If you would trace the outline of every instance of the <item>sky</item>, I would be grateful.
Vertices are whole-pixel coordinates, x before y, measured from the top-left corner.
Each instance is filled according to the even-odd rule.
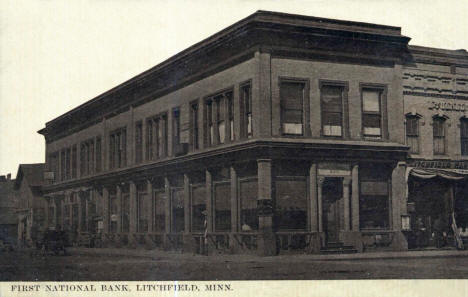
[[[11,173],[15,176],[19,164],[45,162],[45,142],[43,136],[36,133],[49,121],[138,74],[156,65],[186,48],[259,10],[267,10],[346,20],[367,22],[402,27],[402,34],[412,38],[409,44],[450,49],[468,49],[468,0],[388,0],[287,0],[228,0],[222,1],[194,0],[190,1],[130,0],[59,1],[51,0],[19,1],[2,0],[0,4],[0,175]]]

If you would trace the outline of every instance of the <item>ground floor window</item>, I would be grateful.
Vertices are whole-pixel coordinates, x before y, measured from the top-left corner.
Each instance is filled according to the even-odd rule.
[[[191,224],[193,232],[203,232],[205,228],[204,223],[205,219],[206,205],[206,187],[203,183],[202,185],[192,185],[191,190],[191,196],[192,218]]]
[[[53,206],[49,206],[48,211],[48,226],[50,227],[54,225],[55,208]]]
[[[360,229],[389,229],[389,197],[390,175],[390,170],[387,166],[369,165],[360,167],[360,192],[359,207]]]
[[[231,213],[230,196],[231,198],[230,189],[230,182],[220,182],[215,184],[214,189],[214,194],[215,216],[215,231],[220,232],[231,231]]]
[[[165,206],[166,196],[165,191],[164,189],[154,190],[154,223],[153,230],[156,232],[164,232],[165,230]]]
[[[171,198],[172,218],[172,232],[183,232],[185,228],[184,215],[184,192],[183,188],[173,188],[171,192],[172,192]]]
[[[257,204],[258,189],[257,184],[257,179],[255,178],[240,180],[239,184],[240,210],[240,231],[247,231],[258,230]]]
[[[275,182],[276,186],[276,202],[275,215],[276,227],[280,230],[303,230],[307,228],[307,184],[305,178],[297,177],[277,177]]]

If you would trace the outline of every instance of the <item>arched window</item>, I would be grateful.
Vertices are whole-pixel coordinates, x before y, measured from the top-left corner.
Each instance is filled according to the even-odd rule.
[[[406,142],[407,144],[410,148],[409,152],[415,154],[419,153],[420,148],[419,147],[419,116],[415,115],[407,115],[406,118]]]
[[[468,118],[465,117],[460,119],[460,131],[461,149],[461,155],[468,155]]]
[[[446,119],[442,117],[434,117],[433,120],[433,149],[434,155],[443,155],[446,153],[445,142],[445,121]]]

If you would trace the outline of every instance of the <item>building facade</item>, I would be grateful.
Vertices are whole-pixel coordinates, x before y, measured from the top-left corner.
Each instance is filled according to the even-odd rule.
[[[17,225],[17,239],[18,247],[29,247],[34,246],[34,244],[38,238],[47,227],[46,220],[46,210],[47,204],[42,195],[42,188],[44,180],[45,163],[39,163],[37,164],[20,164],[15,181],[14,188],[18,200],[16,205]]]
[[[14,189],[15,180],[11,178],[11,174],[0,176],[0,250],[4,248],[4,245],[12,246],[16,245],[17,241],[17,222],[15,212],[17,207],[18,199],[16,193]]]
[[[361,251],[377,249],[404,250],[408,247],[402,224],[408,215],[406,195],[407,151],[405,132],[405,107],[402,98],[405,66],[412,59],[407,38],[395,27],[259,11],[176,55],[164,62],[51,121],[40,132],[46,139],[46,184],[43,188],[48,203],[47,224],[69,230],[76,242],[92,233],[103,245],[175,249],[197,252],[248,252],[269,255],[297,250],[315,253],[337,248]]]
[[[403,69],[403,94],[407,144],[409,148],[408,169],[408,200],[410,219],[414,231],[423,230],[421,238],[410,238],[410,247],[442,246],[437,237],[437,233],[444,232],[448,234],[453,233],[455,229],[464,236],[468,235],[465,230],[468,223],[468,96],[468,53],[464,50],[445,50],[414,46],[410,46],[412,57],[412,62],[405,65]]]

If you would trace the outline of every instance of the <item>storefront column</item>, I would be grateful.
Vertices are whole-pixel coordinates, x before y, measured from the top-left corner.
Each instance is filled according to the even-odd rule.
[[[317,163],[312,163],[309,169],[309,182],[310,196],[309,203],[310,201],[309,210],[309,228],[311,233],[310,243],[308,253],[319,253],[320,251],[321,243],[319,230],[318,219],[318,198],[317,175]]]
[[[110,221],[109,214],[109,191],[107,187],[103,187],[102,192],[102,206],[103,214],[102,212],[103,220],[103,233],[109,233],[109,219]]]
[[[258,169],[258,193],[257,208],[259,224],[259,232],[257,242],[258,253],[262,256],[271,256],[276,254],[276,242],[275,235],[273,232],[273,214],[272,191],[272,160],[268,159],[257,159]]]
[[[191,252],[196,253],[196,244],[191,234],[190,225],[190,213],[191,215],[190,206],[190,178],[188,174],[184,174],[184,223],[183,246],[183,252]]]
[[[318,228],[319,232],[323,232],[323,221],[322,217],[323,217],[322,197],[322,189],[325,178],[321,176],[317,178],[317,191],[318,219]]]
[[[211,173],[208,169],[205,171],[206,175],[206,208],[207,214],[206,218],[207,222],[207,226],[206,228],[208,233],[213,232],[213,209],[212,204],[213,200],[212,183],[212,175]]]
[[[117,221],[117,233],[118,233],[122,232],[122,223],[121,225],[122,219],[122,205],[121,201],[122,195],[122,188],[120,184],[119,183],[116,187],[116,194],[117,212],[118,216]]]
[[[343,203],[344,205],[343,210],[344,224],[343,229],[345,232],[350,231],[350,200],[349,193],[351,181],[351,177],[345,177],[343,180]]]
[[[230,166],[230,192],[231,222],[231,228],[230,239],[229,243],[231,252],[236,253],[241,252],[241,246],[238,241],[235,233],[239,232],[239,225],[240,213],[238,199],[238,179],[237,172],[234,166]]]
[[[129,247],[132,248],[136,248],[137,244],[137,241],[135,236],[137,231],[137,196],[137,189],[136,185],[134,181],[130,181],[129,184],[129,230],[128,239]]]
[[[153,200],[153,185],[151,181],[152,180],[146,180],[147,194],[147,198],[148,200],[146,206],[147,204],[150,209],[148,211],[148,232],[151,233],[153,232],[153,225],[155,215],[154,211],[155,207],[154,207],[152,202]]]
[[[165,249],[170,249],[171,245],[170,246],[170,241],[167,235],[171,233],[171,223],[172,219],[171,210],[171,199],[170,186],[170,182],[168,177],[164,177],[164,181],[165,195],[166,199],[165,200],[165,231],[166,235],[164,241],[164,245]]]
[[[62,230],[64,230],[65,231],[70,229],[70,227],[69,225],[65,226],[65,207],[67,207],[69,208],[69,204],[64,202],[66,202],[69,201],[71,193],[70,192],[66,192],[63,200],[61,206],[62,216],[62,220],[61,224],[62,226]],[[68,220],[70,225],[71,220],[70,219],[72,211],[69,209]]]
[[[407,214],[406,195],[406,189],[407,185],[405,176],[406,176],[406,162],[398,162],[392,173],[391,190],[391,208],[390,206],[391,214],[391,225],[394,232],[393,238],[391,246],[393,250],[408,250],[408,244],[406,238],[402,232],[402,227],[401,223],[402,219],[402,214]]]
[[[84,225],[82,213],[83,211],[83,204],[82,191],[81,191],[77,193],[78,207],[78,233],[84,231],[83,225]]]
[[[358,165],[354,165],[352,168],[352,186],[351,207],[351,222],[352,220],[351,226],[353,231],[360,231],[359,222],[359,173],[359,169]]]

